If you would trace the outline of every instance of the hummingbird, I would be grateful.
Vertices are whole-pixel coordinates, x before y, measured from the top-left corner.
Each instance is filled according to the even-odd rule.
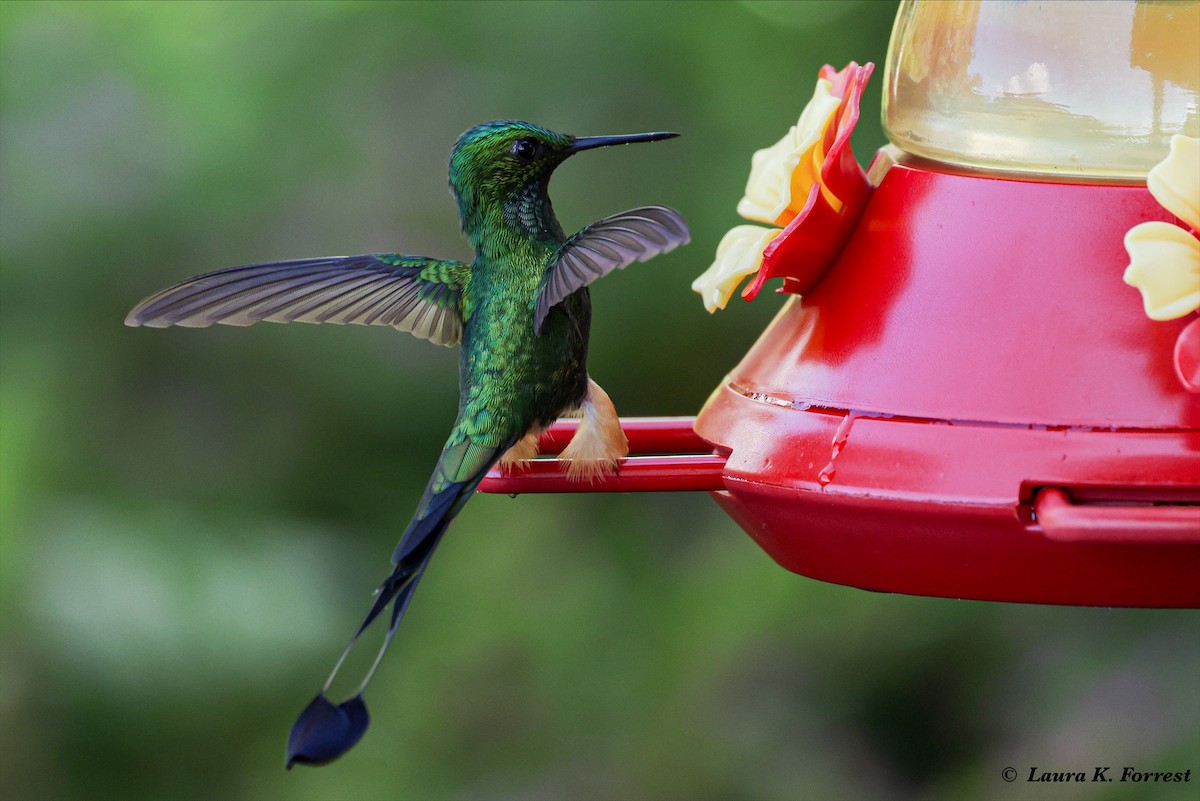
[[[528,122],[505,120],[480,124],[460,135],[449,158],[449,184],[466,238],[475,254],[472,262],[387,253],[281,261],[225,269],[190,278],[147,297],[130,311],[125,325],[205,327],[215,324],[247,326],[260,321],[384,325],[445,346],[460,345],[458,414],[416,510],[393,553],[391,571],[320,692],[298,717],[288,737],[286,764],[327,765],[359,742],[370,723],[363,693],[382,661],[438,543],[488,471],[498,463],[503,471],[517,470],[537,454],[538,435],[560,416],[579,415],[580,427],[562,454],[572,479],[589,480],[614,472],[629,448],[611,399],[588,374],[587,359],[592,309],[588,286],[609,272],[672,250],[690,240],[689,228],[680,213],[666,206],[644,206],[601,219],[566,237],[547,193],[551,174],[569,157],[584,150],[677,137],[670,132],[580,137],[558,133]],[[391,605],[390,620],[382,645],[353,697],[335,706],[326,693],[358,638]]]

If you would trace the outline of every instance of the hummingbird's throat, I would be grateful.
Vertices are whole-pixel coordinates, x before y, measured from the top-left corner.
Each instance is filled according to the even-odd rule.
[[[506,200],[503,205],[503,218],[506,226],[525,236],[538,240],[564,241],[564,233],[555,216],[547,189],[547,180],[527,185],[522,191]]]

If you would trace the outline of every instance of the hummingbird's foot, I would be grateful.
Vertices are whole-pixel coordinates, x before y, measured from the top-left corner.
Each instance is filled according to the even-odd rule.
[[[587,395],[580,408],[580,424],[571,441],[559,457],[568,463],[567,480],[585,480],[590,483],[599,478],[616,473],[620,460],[629,453],[628,441],[621,428],[618,415],[607,393],[589,377]]]
[[[534,459],[538,454],[538,441],[542,428],[535,425],[529,429],[523,438],[517,441],[499,460],[499,466],[502,473],[507,474],[525,469],[528,462]]]

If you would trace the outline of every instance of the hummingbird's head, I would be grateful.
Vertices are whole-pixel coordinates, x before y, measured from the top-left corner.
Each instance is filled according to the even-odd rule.
[[[596,147],[677,137],[675,133],[651,133],[622,136],[578,137],[557,133],[531,123],[519,121],[494,121],[475,126],[460,136],[451,153],[449,168],[451,190],[457,202],[464,231],[474,240],[487,220],[492,219],[523,228],[529,234],[539,238],[557,230],[547,191],[548,182],[555,168],[574,153]]]

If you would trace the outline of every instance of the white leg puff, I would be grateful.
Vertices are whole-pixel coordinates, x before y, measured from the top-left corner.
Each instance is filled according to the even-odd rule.
[[[560,458],[569,462],[567,475],[569,480],[586,480],[590,482],[599,477],[617,472],[618,461],[629,453],[628,441],[621,428],[616,410],[607,393],[589,377],[587,395],[580,409],[580,425],[569,444],[563,451]]]
[[[542,428],[535,425],[502,456],[499,461],[499,466],[502,472],[506,474],[524,469],[528,461],[534,459],[538,453],[538,441]]]

